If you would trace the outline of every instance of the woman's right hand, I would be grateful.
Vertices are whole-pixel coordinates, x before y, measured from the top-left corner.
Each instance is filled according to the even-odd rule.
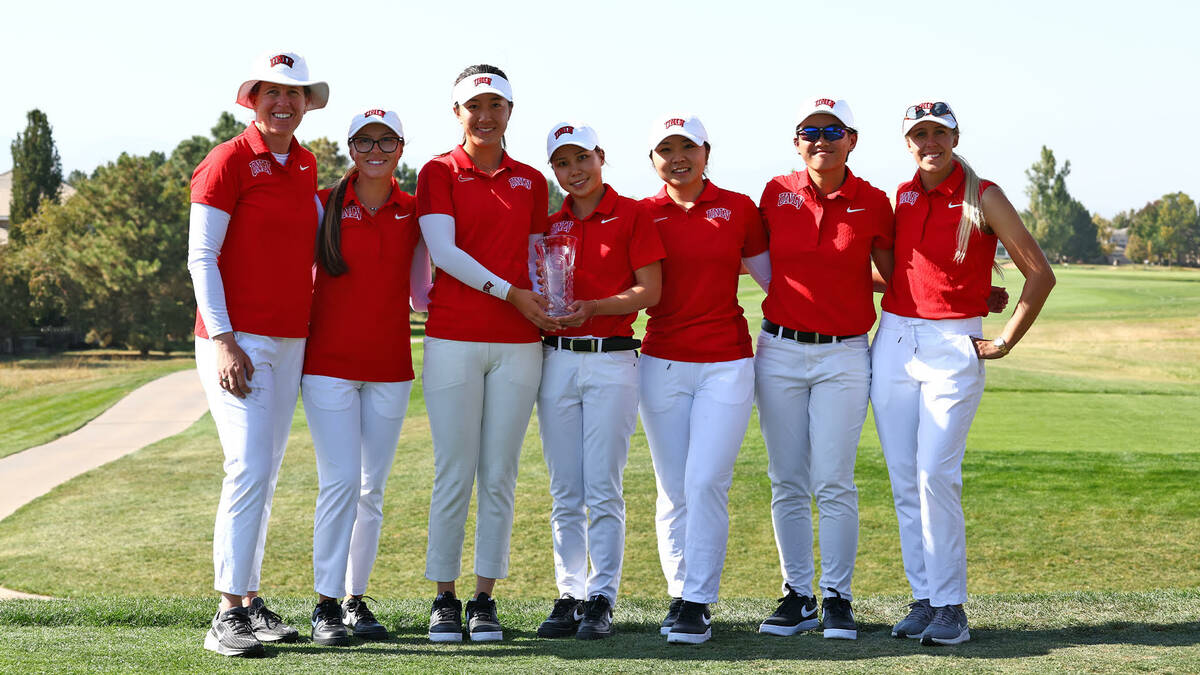
[[[518,309],[524,317],[543,331],[556,331],[562,328],[559,322],[546,314],[549,304],[548,300],[542,296],[530,290],[520,288],[514,285],[510,289],[506,299]]]
[[[217,373],[219,387],[240,398],[245,398],[251,391],[249,384],[255,369],[249,358],[237,343],[232,332],[216,336],[212,338],[216,348]]]

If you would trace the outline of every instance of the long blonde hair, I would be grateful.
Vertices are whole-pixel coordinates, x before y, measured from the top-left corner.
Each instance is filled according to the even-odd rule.
[[[954,153],[953,158],[961,164],[964,172],[964,190],[962,206],[962,212],[957,231],[957,243],[954,261],[960,263],[965,260],[966,253],[972,230],[982,233],[986,223],[982,209],[980,190],[980,179],[968,162],[961,155]]]

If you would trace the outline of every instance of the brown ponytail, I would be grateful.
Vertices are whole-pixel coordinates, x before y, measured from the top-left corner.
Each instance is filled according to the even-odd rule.
[[[341,229],[342,207],[347,189],[357,172],[357,167],[351,167],[343,177],[334,185],[324,206],[325,210],[317,243],[317,261],[331,277],[336,277],[348,272],[348,267],[341,253]]]

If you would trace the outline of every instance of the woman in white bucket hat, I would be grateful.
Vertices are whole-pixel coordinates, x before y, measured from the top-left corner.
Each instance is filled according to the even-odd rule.
[[[223,449],[225,474],[214,530],[215,587],[221,594],[220,608],[204,641],[205,648],[228,656],[262,656],[262,642],[294,640],[299,633],[268,609],[259,594],[262,558],[272,499],[295,408],[308,328],[312,291],[312,266],[318,217],[316,159],[295,140],[294,133],[306,111],[323,107],[328,99],[328,84],[310,79],[305,59],[294,52],[274,51],[255,59],[251,76],[239,87],[236,102],[254,111],[254,120],[243,133],[211,150],[192,176],[188,266],[192,277],[198,309],[195,327],[197,365]]]

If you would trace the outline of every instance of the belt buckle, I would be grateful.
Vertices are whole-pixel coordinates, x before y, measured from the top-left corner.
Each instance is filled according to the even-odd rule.
[[[591,351],[598,353],[602,351],[603,338],[592,338],[590,345],[592,347]]]

